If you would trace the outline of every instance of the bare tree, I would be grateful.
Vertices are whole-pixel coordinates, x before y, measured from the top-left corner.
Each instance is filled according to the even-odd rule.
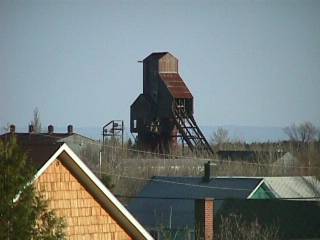
[[[216,145],[220,145],[224,143],[230,142],[229,134],[228,130],[221,127],[220,127],[213,133],[212,142],[212,143]]]
[[[34,132],[39,133],[41,132],[41,127],[40,114],[38,108],[36,107],[33,112],[33,120],[29,123],[32,125],[33,125]]]
[[[2,132],[2,131],[6,133],[7,132],[9,132],[10,128],[10,123],[7,122],[5,126],[3,126],[0,132]]]
[[[285,134],[286,133],[290,140],[298,142],[307,143],[316,140],[317,135],[318,133],[318,129],[310,122],[305,122],[298,125],[294,124],[285,128],[284,129]]]

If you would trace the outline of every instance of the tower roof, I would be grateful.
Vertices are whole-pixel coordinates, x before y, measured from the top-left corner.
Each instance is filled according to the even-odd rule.
[[[161,73],[159,74],[161,79],[164,83],[168,89],[171,95],[175,98],[181,98],[188,99],[192,99],[193,97],[191,93],[182,79],[179,74],[175,73]]]
[[[160,59],[162,57],[167,54],[171,54],[168,52],[154,52],[152,53],[144,59],[142,60],[145,61],[152,58],[156,59]]]

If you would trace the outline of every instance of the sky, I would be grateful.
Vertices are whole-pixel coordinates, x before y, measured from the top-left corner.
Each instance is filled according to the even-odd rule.
[[[206,126],[229,125],[254,126],[273,126],[284,127],[294,123],[309,121],[320,127],[320,1],[316,0],[256,0],[222,0],[199,1],[189,0],[146,1],[68,0],[0,0],[0,127],[10,123],[26,128],[33,116],[34,107],[39,108],[42,125],[65,126],[70,123],[77,127],[92,126],[101,126],[113,119],[123,119],[128,127],[130,106],[138,95],[142,92],[142,64],[138,62],[153,52],[168,51],[179,59],[179,73],[194,96],[195,117],[199,125]]]

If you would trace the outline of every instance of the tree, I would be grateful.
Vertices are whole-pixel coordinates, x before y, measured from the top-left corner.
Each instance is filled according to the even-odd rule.
[[[19,239],[34,240],[56,240],[65,239],[64,228],[64,223],[62,219],[57,217],[54,213],[47,208],[47,204],[37,192],[32,184],[35,173],[35,169],[29,163],[26,155],[18,146],[14,137],[12,137],[9,141],[5,142],[0,141],[0,227],[0,239],[11,240]]]
[[[42,128],[41,126],[40,115],[38,108],[36,107],[33,112],[33,119],[30,124],[33,126],[33,129],[35,133],[40,133]]]
[[[114,189],[115,185],[113,182],[112,176],[104,174],[103,175],[101,178],[102,183],[111,191]]]
[[[217,131],[213,133],[213,137],[212,140],[213,144],[218,145],[220,145],[224,143],[230,142],[230,140],[228,130],[221,127],[220,127],[216,130]]]
[[[10,123],[7,122],[5,126],[2,127],[2,131],[6,133],[7,132],[9,132],[10,128]],[[1,132],[1,131],[0,130],[0,132]]]
[[[284,131],[291,141],[306,143],[313,141],[315,141],[318,133],[318,129],[311,123],[309,122],[305,122],[298,125],[295,124],[295,123],[285,128],[284,127]]]

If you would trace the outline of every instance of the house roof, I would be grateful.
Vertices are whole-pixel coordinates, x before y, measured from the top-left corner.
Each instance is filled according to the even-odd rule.
[[[294,155],[289,152],[286,152],[285,154],[276,160],[273,164],[275,165],[279,165],[284,167],[288,167],[298,165],[299,161]]]
[[[44,133],[14,133],[15,138],[16,136],[17,142],[21,145],[40,144],[50,144],[54,143],[63,138],[69,136],[67,133],[54,133],[50,134]],[[0,136],[0,138],[3,140],[7,140],[11,138],[13,136],[12,133],[6,133]]]
[[[306,199],[310,198],[311,199],[316,197],[320,197],[320,181],[315,178],[316,177],[310,176],[291,176],[287,177],[265,177],[264,182],[269,189],[270,189],[277,198],[301,198]]]
[[[204,182],[201,177],[154,177],[150,183],[146,185],[146,186],[139,195],[138,198],[129,203],[129,209],[143,225],[153,228],[162,225],[167,225],[171,215],[171,222],[173,227],[180,228],[187,226],[194,226],[194,199],[209,198],[215,198],[215,211],[217,211],[222,203],[221,199],[233,198],[242,199],[246,199],[256,188],[261,182],[263,178],[239,178],[221,177],[213,178],[208,182]]]
[[[89,138],[85,136],[75,133],[20,133],[14,132],[16,133],[7,133],[0,135],[0,140],[7,141],[13,136],[16,138],[17,142],[25,153],[29,156],[29,160],[36,169],[36,170],[43,166],[44,164],[54,153],[63,143],[67,143],[71,146],[74,151],[78,151],[75,143],[89,142],[87,143],[95,143],[95,140]]]
[[[134,239],[145,239],[152,240],[152,237],[129,212],[119,201],[104,185],[95,175],[65,143],[60,146],[46,162],[41,167],[36,174],[34,181],[36,181],[57,158],[64,164],[66,165],[69,170],[78,178],[81,183],[85,185],[86,189],[89,189],[90,191],[99,202],[117,221],[122,223],[122,225],[126,230]]]
[[[159,74],[161,79],[165,84],[171,94],[174,98],[183,98],[192,99],[193,97],[191,93],[182,79],[178,73],[161,73]]]
[[[16,137],[17,141],[20,145],[24,145],[43,144],[52,144],[58,142],[63,142],[63,140],[71,136],[78,136],[82,138],[84,138],[90,141],[94,141],[94,140],[87,137],[79,134],[77,133],[30,133],[21,133],[15,132],[14,135]],[[13,133],[7,133],[0,135],[0,139],[5,140],[5,141],[11,138],[12,134]]]
[[[59,138],[46,134],[40,134],[18,133],[14,133],[14,135],[11,133],[5,133],[7,134],[0,135],[0,139],[4,141],[8,141],[12,136],[15,136],[17,141],[21,148],[27,155],[30,162],[36,169],[36,170],[40,169],[61,146],[63,143],[56,141],[61,138]]]

